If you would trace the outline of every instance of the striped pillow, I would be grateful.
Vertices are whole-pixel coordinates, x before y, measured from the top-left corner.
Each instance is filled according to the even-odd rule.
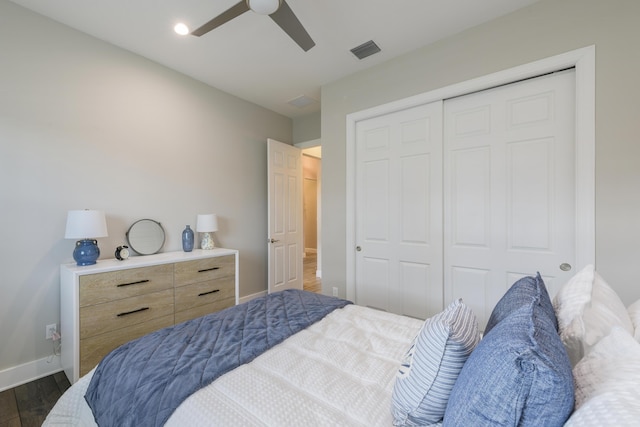
[[[444,311],[426,321],[407,352],[399,370],[394,386],[392,398],[392,414],[395,426],[422,426],[437,423],[443,418],[451,390],[466,360],[480,340],[476,316],[460,299],[450,304]]]

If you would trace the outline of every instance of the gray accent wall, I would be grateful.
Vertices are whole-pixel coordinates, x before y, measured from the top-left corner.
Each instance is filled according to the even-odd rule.
[[[640,287],[637,279],[640,275],[640,132],[640,119],[640,58],[638,54],[640,3],[636,0],[543,0],[531,6],[438,42],[398,58],[323,86],[322,91],[322,145],[323,149],[322,228],[323,285],[325,294],[330,294],[331,287],[338,286],[342,296],[346,295],[346,115],[382,104],[440,88],[587,46],[596,45],[596,269],[618,293],[627,305],[640,298]]]
[[[181,250],[181,232],[187,223],[194,227],[197,213],[217,213],[220,229],[215,235],[216,245],[240,250],[240,295],[244,296],[267,290],[267,197],[266,138],[292,143],[292,120],[210,87],[139,56],[49,20],[5,0],[0,0],[0,257],[0,371],[48,357],[53,352],[52,342],[45,340],[45,325],[59,322],[59,264],[73,261],[74,240],[64,240],[67,210],[87,208],[105,210],[109,236],[98,240],[103,258],[113,258],[115,247],[126,242],[125,231],[136,219],[149,218],[159,221],[168,233],[163,251]]]

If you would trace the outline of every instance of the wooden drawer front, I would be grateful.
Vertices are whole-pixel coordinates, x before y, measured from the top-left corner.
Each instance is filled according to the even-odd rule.
[[[183,286],[204,281],[230,276],[235,276],[235,255],[228,255],[224,256],[197,260],[175,263],[175,286]]]
[[[235,305],[235,298],[228,298],[215,301],[215,302],[191,308],[189,310],[179,311],[175,313],[175,322],[176,324],[212,313],[216,312]]]
[[[235,299],[235,277],[229,277],[220,279],[207,281],[186,286],[179,287],[175,289],[175,309],[177,312],[187,310],[193,307],[207,304],[224,299],[231,298]]]
[[[84,375],[94,367],[105,356],[114,349],[127,342],[159,329],[174,325],[174,316],[170,315],[157,318],[150,321],[131,326],[124,329],[120,329],[103,334],[80,340],[80,376]]]
[[[160,317],[174,314],[174,289],[167,290],[153,293],[86,307],[80,308],[80,340],[114,330],[125,328]]]
[[[88,275],[80,277],[80,307],[107,302],[171,288],[173,285],[173,264],[166,264],[155,266],[145,267]]]

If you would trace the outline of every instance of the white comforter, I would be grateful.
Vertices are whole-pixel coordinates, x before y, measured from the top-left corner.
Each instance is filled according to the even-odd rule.
[[[231,425],[254,426],[312,425],[321,426],[388,426],[392,425],[391,398],[395,377],[400,361],[423,322],[419,320],[353,305],[337,309],[319,322],[289,338],[249,363],[234,370],[192,395],[178,408],[167,422],[167,426],[226,426]],[[84,394],[90,380],[91,372],[76,383],[63,395],[45,421],[45,426],[96,426],[92,414],[84,400]]]

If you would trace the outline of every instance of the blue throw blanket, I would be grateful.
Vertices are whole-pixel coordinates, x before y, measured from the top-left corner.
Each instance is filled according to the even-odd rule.
[[[92,409],[96,422],[101,426],[156,426],[163,425],[179,405],[194,392],[208,385],[220,376],[245,363],[249,362],[268,349],[319,320],[335,309],[343,307],[351,302],[340,299],[297,290],[288,290],[264,296],[234,307],[157,331],[119,347],[106,356],[97,367],[84,398]]]

